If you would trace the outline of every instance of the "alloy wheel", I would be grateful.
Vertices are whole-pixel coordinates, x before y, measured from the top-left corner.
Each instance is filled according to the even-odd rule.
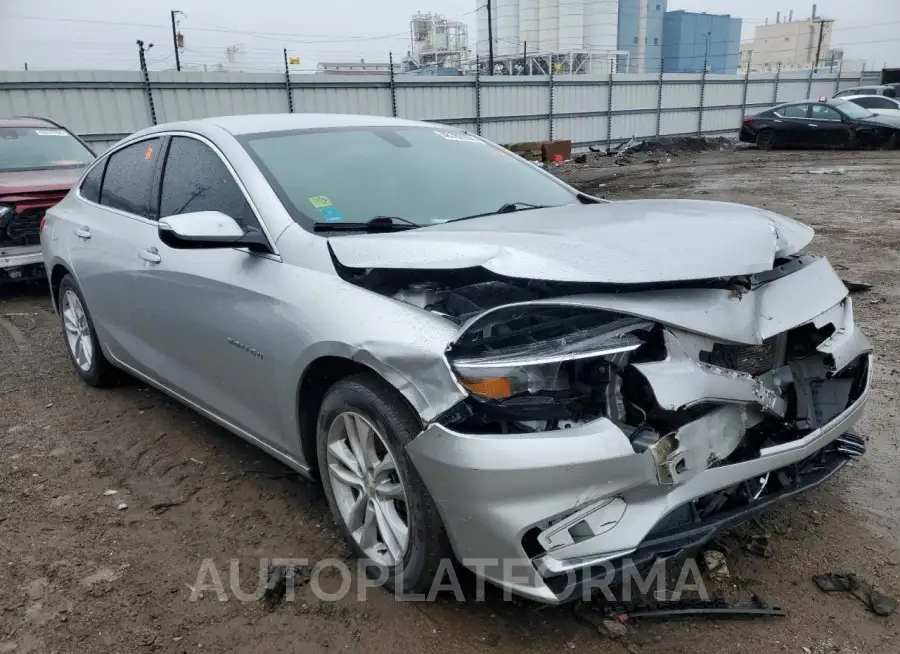
[[[384,435],[365,416],[347,410],[337,415],[330,426],[326,443],[327,474],[340,515],[352,537],[366,556],[378,564],[393,567],[402,562],[409,543],[409,525],[406,489]]]
[[[93,365],[94,357],[94,349],[91,328],[82,304],[77,294],[71,290],[66,290],[62,299],[61,310],[67,343],[76,366],[84,372],[89,371]]]

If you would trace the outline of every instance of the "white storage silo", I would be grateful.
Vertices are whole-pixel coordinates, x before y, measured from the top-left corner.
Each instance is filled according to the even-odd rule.
[[[592,0],[559,0],[559,36],[558,49],[563,52],[579,51],[583,48],[584,40],[584,5]]]
[[[518,38],[522,45],[523,50],[527,46],[528,51],[534,53],[540,51],[541,47],[539,41],[539,0],[519,0],[519,36]]]
[[[476,52],[479,57],[486,59],[488,55],[489,48],[488,33],[487,6],[485,2],[479,1],[476,13]],[[491,0],[494,4],[496,0]]]
[[[496,27],[495,56],[509,56],[521,53],[521,48],[519,44],[520,18],[519,0],[496,0],[496,13],[494,17]]]
[[[583,48],[589,52],[611,52],[617,50],[618,26],[618,0],[584,0],[583,15]]]
[[[559,22],[560,0],[538,0],[539,4],[539,33],[540,51],[543,53],[549,53],[559,51]]]

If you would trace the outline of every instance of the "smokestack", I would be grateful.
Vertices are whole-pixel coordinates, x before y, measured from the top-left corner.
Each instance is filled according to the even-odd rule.
[[[812,19],[813,21],[816,17],[817,6],[814,2],[812,9]]]
[[[780,10],[776,15],[776,24],[780,24]]]
[[[788,23],[792,22],[793,12],[793,10],[790,10],[788,18]]]

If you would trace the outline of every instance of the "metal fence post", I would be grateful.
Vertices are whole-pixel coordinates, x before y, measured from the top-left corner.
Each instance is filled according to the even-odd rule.
[[[389,68],[390,66],[389,76],[391,99],[392,116],[396,118],[397,116],[397,110],[396,91],[394,70],[392,52],[389,52]]]
[[[811,68],[809,72],[808,79],[806,97],[808,100],[811,96],[811,89],[814,69]]]
[[[705,96],[705,91],[707,72],[707,65],[704,65],[704,68],[701,80],[700,98],[697,135],[701,137],[703,126],[703,119]]]
[[[549,140],[554,141],[554,70],[552,64],[549,71]]]
[[[836,94],[839,92],[842,72],[843,60],[841,59],[839,63],[839,68],[835,82],[835,89],[834,93]]]
[[[661,57],[658,84],[658,90],[656,122],[656,137],[660,136],[661,128],[662,105],[663,95],[663,86],[664,80],[663,76],[664,66],[664,61]]]
[[[752,51],[749,51],[748,60],[745,75],[742,99],[741,113],[742,119],[746,113],[746,109],[748,93],[752,56]]]
[[[141,39],[136,41],[139,51],[139,61],[143,79],[143,83],[148,106],[151,125],[157,125],[157,120],[154,102],[153,100],[151,86],[145,56],[144,43]]]
[[[287,95],[289,113],[293,113],[294,109],[293,102],[291,85],[288,61],[287,49],[284,48],[285,79],[285,88]]]
[[[613,81],[614,71],[613,69],[614,63],[611,59],[610,64],[610,70],[608,80],[608,95],[607,118],[607,150],[611,149],[612,120],[613,121],[612,109],[613,105]]]
[[[480,60],[476,55],[475,84],[475,107],[476,115],[475,119],[476,125],[476,132],[480,137],[481,133],[481,91],[480,68]]]
[[[781,61],[777,66],[776,76],[775,78],[773,98],[772,104],[774,105],[778,104],[778,94],[780,79],[780,75],[782,67]]]

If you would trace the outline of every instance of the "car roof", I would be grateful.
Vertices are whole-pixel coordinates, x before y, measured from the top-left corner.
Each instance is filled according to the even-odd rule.
[[[408,126],[436,127],[434,123],[416,121],[371,115],[296,113],[284,113],[280,114],[256,114],[213,117],[180,122],[162,124],[146,130],[142,130],[142,134],[164,131],[186,130],[191,131],[205,131],[204,128],[218,127],[236,136],[246,134],[298,130],[349,127]]]
[[[842,100],[851,101],[855,99],[867,98],[877,98],[886,100],[891,101],[895,103],[900,103],[900,99],[888,96],[881,96],[866,94],[860,94],[856,95],[842,96],[835,100]]]
[[[0,127],[31,128],[36,128],[47,127],[58,128],[58,125],[51,120],[37,117],[13,117],[9,118],[0,118]]]

